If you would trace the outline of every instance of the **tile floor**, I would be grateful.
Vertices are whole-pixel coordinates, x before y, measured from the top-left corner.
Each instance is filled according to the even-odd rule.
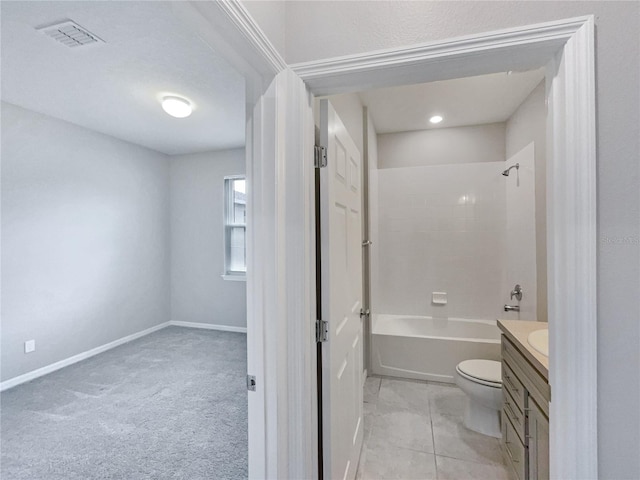
[[[457,386],[416,381],[371,377],[366,380],[364,392],[364,444],[357,476],[358,480],[396,479],[407,480],[413,479],[506,480],[510,477],[503,463],[498,439],[478,434],[465,428],[463,422],[465,396]]]

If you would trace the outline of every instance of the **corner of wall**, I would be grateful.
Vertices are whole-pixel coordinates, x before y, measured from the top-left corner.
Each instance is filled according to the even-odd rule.
[[[538,321],[548,321],[547,302],[547,273],[546,182],[546,101],[545,80],[542,80],[533,90],[506,122],[506,138],[505,136],[507,158],[510,158],[530,143],[534,141],[535,189],[536,252],[537,303],[536,308]]]

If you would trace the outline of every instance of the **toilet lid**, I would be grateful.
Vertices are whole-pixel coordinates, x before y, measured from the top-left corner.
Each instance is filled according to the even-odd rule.
[[[463,361],[458,365],[458,370],[462,373],[470,377],[487,382],[501,384],[501,362],[490,360],[475,359]]]

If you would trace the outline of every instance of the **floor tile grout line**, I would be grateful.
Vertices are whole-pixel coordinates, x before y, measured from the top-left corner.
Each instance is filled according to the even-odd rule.
[[[389,443],[388,446],[390,446],[396,449],[405,450],[423,454],[436,456],[435,452],[431,452],[405,446],[400,446],[395,444]]]
[[[465,458],[461,458],[452,456],[450,455],[434,454],[436,457],[440,457],[471,463],[478,465],[496,467],[504,467],[504,463],[491,463],[481,462]]]
[[[429,415],[431,430],[432,441],[434,453],[433,452],[434,458],[434,463],[436,478],[436,480],[439,478],[437,456],[435,438],[433,422],[432,408],[432,401],[431,392],[429,392],[428,399]]]
[[[432,459],[435,477],[436,479],[441,478],[442,474],[438,465],[438,456],[443,460],[449,459],[479,466],[483,466],[489,468],[500,468],[503,464],[490,461],[489,462],[457,456],[438,454],[435,439],[434,416],[441,417],[459,418],[460,414],[455,414],[451,412],[438,412],[436,406],[436,398],[438,398],[439,391],[434,392],[431,388],[427,388],[426,393],[426,397],[427,409],[429,418],[428,423],[431,429],[431,436],[433,447],[432,452],[407,446],[393,445],[394,448],[405,451],[426,455],[434,455]],[[381,414],[378,410],[383,381],[400,380],[403,379],[391,379],[381,378],[374,385],[377,387],[371,396],[373,402],[367,402],[374,408],[373,416],[377,417]],[[407,412],[416,414],[424,415],[424,411],[412,402],[407,407]],[[374,428],[370,428],[368,441],[374,436]],[[432,382],[419,382],[428,387]],[[419,383],[417,382],[408,382],[411,383]]]

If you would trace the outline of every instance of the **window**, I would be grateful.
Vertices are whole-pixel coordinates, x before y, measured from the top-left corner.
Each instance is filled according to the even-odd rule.
[[[246,276],[246,178],[242,176],[225,177],[225,273],[224,278],[231,280],[243,280]]]

